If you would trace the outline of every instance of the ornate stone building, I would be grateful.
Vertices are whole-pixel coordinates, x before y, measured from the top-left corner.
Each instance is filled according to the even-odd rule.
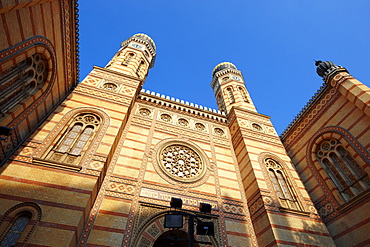
[[[179,239],[189,239],[190,218],[186,215],[183,227],[175,230],[163,227],[165,216],[168,212],[171,198],[182,198],[182,211],[196,216],[196,226],[201,221],[212,222],[215,228],[215,236],[195,235],[195,241],[210,242],[214,246],[365,246],[370,244],[369,232],[369,173],[370,89],[349,75],[347,70],[330,62],[318,62],[318,74],[324,78],[324,85],[279,139],[268,116],[258,113],[246,88],[242,74],[233,63],[221,63],[213,70],[211,83],[219,109],[215,110],[142,89],[150,68],[154,66],[156,54],[155,42],[146,34],[136,34],[124,41],[116,54],[104,68],[95,66],[86,78],[77,85],[78,55],[75,50],[78,42],[75,2],[70,0],[40,1],[20,1],[16,4],[2,1],[1,13],[0,81],[1,98],[0,133],[0,184],[0,246],[166,246],[170,243],[180,246],[188,245]],[[212,205],[212,215],[206,215],[198,210],[200,202]],[[29,17],[29,22],[16,21]]]

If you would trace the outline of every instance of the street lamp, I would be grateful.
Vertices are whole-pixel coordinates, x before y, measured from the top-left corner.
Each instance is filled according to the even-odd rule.
[[[195,211],[191,211],[187,210],[185,211],[181,210],[182,206],[182,200],[179,198],[171,198],[170,207],[178,210],[172,210],[168,212],[165,216],[165,220],[164,227],[167,228],[183,228],[183,216],[187,216],[189,217],[188,221],[189,247],[194,247],[194,243],[208,244],[211,245],[213,244],[209,242],[195,241],[194,236],[194,219],[198,220],[197,221],[197,235],[203,235],[214,236],[214,222],[209,222],[201,221],[201,219],[210,219],[213,215],[211,214],[212,206],[206,203],[200,203],[199,211],[205,214],[209,214],[211,216],[198,215]]]

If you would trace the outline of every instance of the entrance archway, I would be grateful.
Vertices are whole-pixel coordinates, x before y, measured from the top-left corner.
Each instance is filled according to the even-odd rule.
[[[180,230],[171,230],[163,233],[158,237],[154,243],[153,247],[189,247],[189,242],[188,244],[189,238],[188,233]],[[199,246],[196,242],[194,245],[195,247],[199,247]]]

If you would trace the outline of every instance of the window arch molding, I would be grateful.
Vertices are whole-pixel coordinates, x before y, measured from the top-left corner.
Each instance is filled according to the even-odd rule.
[[[19,237],[17,246],[26,246],[27,241],[29,240],[35,229],[39,223],[41,219],[42,215],[42,211],[39,205],[35,203],[31,202],[25,202],[16,205],[9,209],[4,215],[0,221],[0,244],[2,243],[11,230],[14,224],[20,217],[26,215],[29,217],[29,221]]]
[[[57,144],[61,139],[65,133],[66,130],[70,127],[68,124],[73,122],[76,117],[82,114],[92,114],[98,116],[101,120],[99,127],[93,132],[97,131],[96,132],[91,140],[86,152],[81,155],[81,160],[79,160],[79,164],[83,168],[87,166],[106,132],[110,122],[110,119],[107,113],[102,110],[96,108],[90,107],[80,107],[72,110],[66,113],[60,121],[59,121],[46,138],[45,140],[35,152],[33,156],[37,158],[41,158],[44,159],[48,154]]]
[[[0,74],[3,73],[28,58],[38,53],[45,57],[46,64],[48,71],[46,79],[42,86],[33,92],[32,91],[32,95],[35,100],[30,101],[28,97],[19,101],[8,110],[13,109],[18,106],[18,108],[20,103],[24,103],[26,108],[21,115],[18,116],[10,122],[5,120],[8,127],[13,128],[17,126],[21,122],[40,104],[42,103],[50,92],[54,84],[56,77],[56,53],[54,48],[51,42],[46,38],[42,36],[35,36],[26,40],[4,50],[0,52],[0,63],[8,64],[7,68],[0,68]]]
[[[306,204],[304,199],[295,180],[290,168],[287,165],[281,158],[274,154],[265,152],[259,154],[258,158],[259,164],[263,167],[262,170],[265,180],[269,187],[271,192],[275,192],[273,194],[274,201],[283,208],[290,209],[308,212],[313,210],[308,210],[308,205]],[[270,168],[266,166],[266,160],[270,160],[269,159],[274,161],[282,168],[280,169],[273,169],[275,173],[278,170],[280,171],[287,186],[289,186],[289,192],[291,196],[291,201],[295,201],[295,206],[283,206],[281,199],[279,199],[278,193],[273,183],[270,173]],[[284,198],[287,199],[289,198]]]
[[[352,156],[356,161],[360,163],[366,163],[362,168],[364,169],[369,168],[370,158],[370,154],[358,141],[349,131],[341,127],[337,126],[328,126],[321,129],[314,134],[308,143],[306,152],[307,154],[306,158],[308,166],[323,189],[325,194],[330,202],[337,207],[342,204],[348,201],[341,195],[337,186],[331,181],[331,177],[325,170],[318,158],[316,154],[316,151],[321,143],[326,140],[330,139],[334,139],[338,140],[341,144]]]
[[[230,105],[231,104],[236,102],[235,101],[234,88],[231,86],[229,86],[225,88],[225,93],[227,96],[229,100]]]

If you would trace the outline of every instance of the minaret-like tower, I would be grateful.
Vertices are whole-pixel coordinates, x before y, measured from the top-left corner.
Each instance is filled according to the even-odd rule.
[[[105,67],[107,69],[115,71],[129,76],[138,78],[143,79],[147,76],[149,69],[153,67],[156,55],[156,47],[154,42],[149,36],[145,34],[140,33],[134,35],[128,39],[121,43],[121,47],[114,57],[113,57]]]
[[[333,240],[329,236],[328,231],[325,226],[320,220],[311,200],[291,162],[268,116],[258,113],[244,85],[244,80],[241,72],[230,62],[218,64],[212,72],[213,79],[211,84],[217,99],[219,109],[227,113],[232,144],[234,149],[249,210],[259,246],[267,246],[290,245],[295,246],[305,244],[313,246],[334,246]],[[311,234],[315,235],[314,239]]]
[[[217,65],[214,69],[212,73],[213,79],[211,85],[214,91],[218,106],[219,110],[224,112],[229,113],[232,107],[237,107],[255,112],[257,112],[255,107],[246,89],[241,71],[238,70],[235,65],[229,62],[224,62]]]

